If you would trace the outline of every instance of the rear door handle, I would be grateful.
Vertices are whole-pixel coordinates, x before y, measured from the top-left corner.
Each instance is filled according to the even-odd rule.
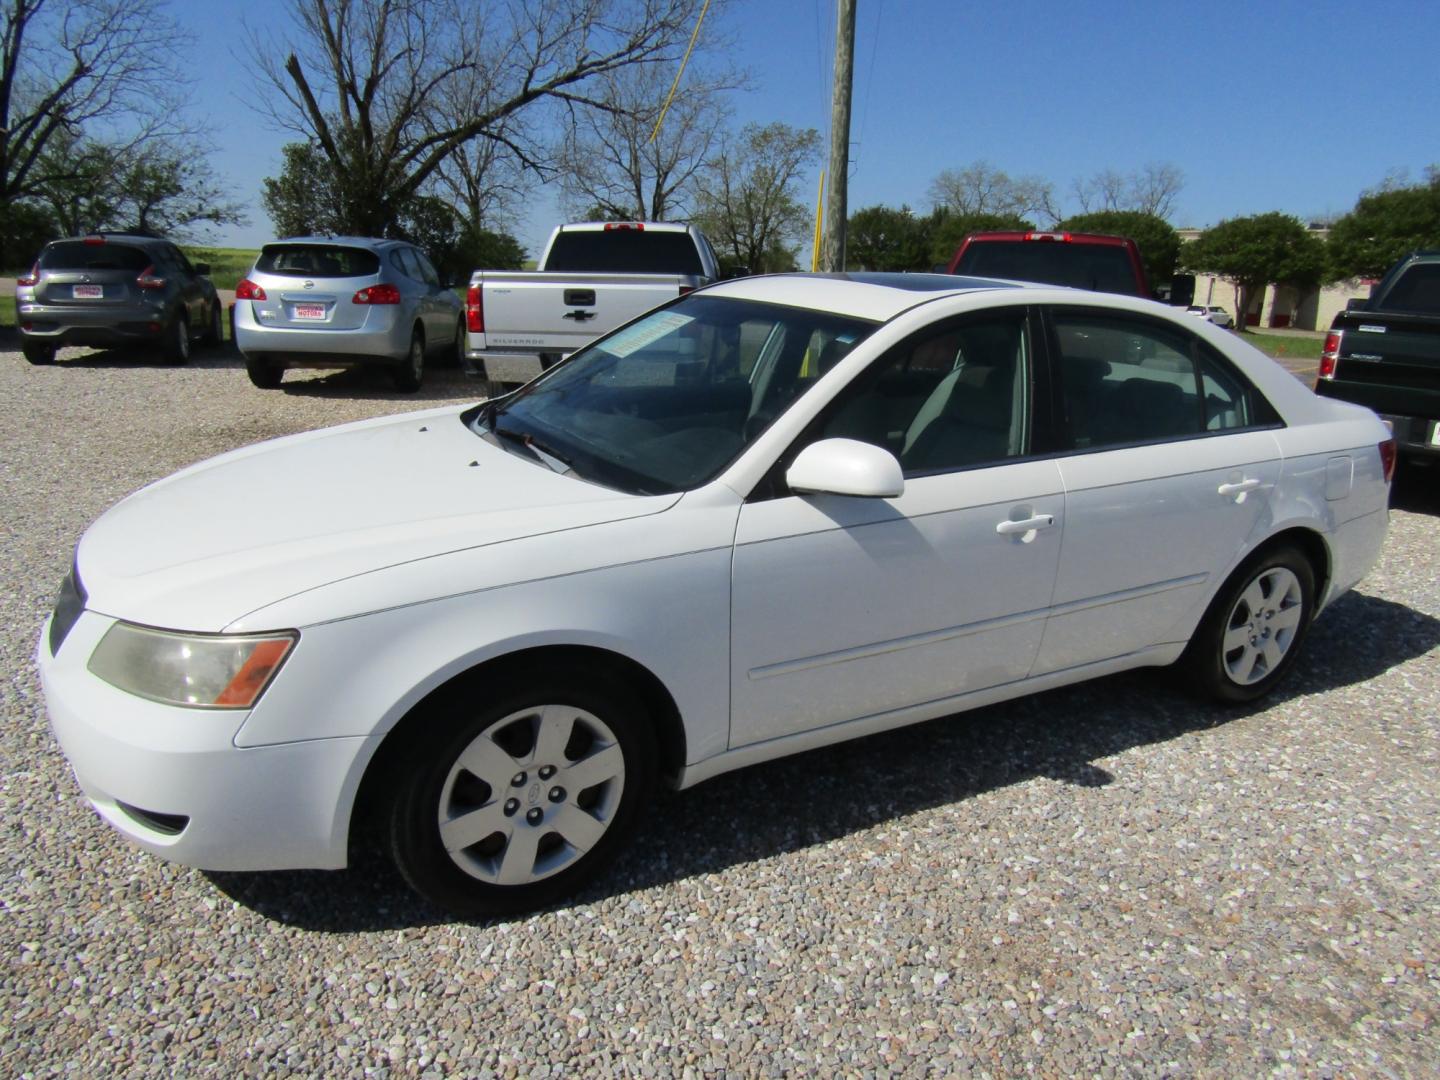
[[[1054,523],[1054,515],[1044,514],[1021,520],[1004,520],[996,525],[996,533],[1003,535],[1012,535],[1021,534],[1021,541],[1027,543],[1033,540],[1038,530],[1052,527]]]
[[[1238,482],[1221,484],[1217,490],[1221,496],[1242,495],[1261,486],[1261,479],[1250,478]]]

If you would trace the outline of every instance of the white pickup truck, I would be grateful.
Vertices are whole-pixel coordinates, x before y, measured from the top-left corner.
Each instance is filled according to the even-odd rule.
[[[554,229],[536,271],[474,271],[466,297],[467,342],[466,362],[472,372],[493,385],[529,381],[546,368],[604,334],[658,305],[719,278],[718,262],[711,244],[697,228],[681,224],[644,222],[570,223]]]

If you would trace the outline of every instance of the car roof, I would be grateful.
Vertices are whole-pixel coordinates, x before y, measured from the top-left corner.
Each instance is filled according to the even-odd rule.
[[[151,245],[172,243],[168,239],[159,236],[119,232],[101,231],[51,240],[47,246],[64,243],[83,243],[87,241],[93,243],[98,240],[108,243],[120,243],[136,245]]]
[[[679,233],[688,232],[689,226],[683,223],[643,221],[618,221],[577,222],[564,224],[559,227],[560,232],[619,231],[641,231]]]
[[[389,246],[413,246],[406,241],[394,239],[352,236],[308,236],[286,237],[267,242],[264,247],[282,244],[316,244],[348,246],[365,248],[376,250]]]
[[[1037,289],[1029,283],[934,273],[888,273],[853,272],[843,273],[762,275],[735,279],[705,288],[704,294],[796,306],[883,322],[920,303],[941,297],[988,291]]]

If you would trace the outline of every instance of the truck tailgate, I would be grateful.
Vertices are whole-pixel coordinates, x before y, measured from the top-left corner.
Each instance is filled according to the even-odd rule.
[[[677,297],[682,286],[694,285],[693,281],[675,275],[515,272],[483,275],[481,281],[486,349],[569,353],[652,308]]]
[[[1343,332],[1333,385],[1317,385],[1317,392],[1363,404],[1380,413],[1440,417],[1440,317],[1382,312],[1356,312],[1343,314],[1332,328]]]

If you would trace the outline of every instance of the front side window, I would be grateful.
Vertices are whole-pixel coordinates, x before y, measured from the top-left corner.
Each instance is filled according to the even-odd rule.
[[[1065,431],[1062,444],[1066,449],[1083,450],[1180,439],[1274,423],[1275,415],[1259,393],[1206,344],[1170,325],[1108,312],[1061,310],[1055,313],[1054,328]]]
[[[805,442],[830,437],[845,437],[872,443],[895,454],[907,476],[957,470],[1020,456],[1028,451],[1030,345],[1024,309],[1017,308],[961,321],[937,330],[930,329],[891,350],[840,394]]]
[[[690,489],[711,479],[875,328],[872,322],[805,309],[698,295],[656,311],[583,350],[500,405],[466,414],[476,433],[585,479],[637,494],[658,494]]]

